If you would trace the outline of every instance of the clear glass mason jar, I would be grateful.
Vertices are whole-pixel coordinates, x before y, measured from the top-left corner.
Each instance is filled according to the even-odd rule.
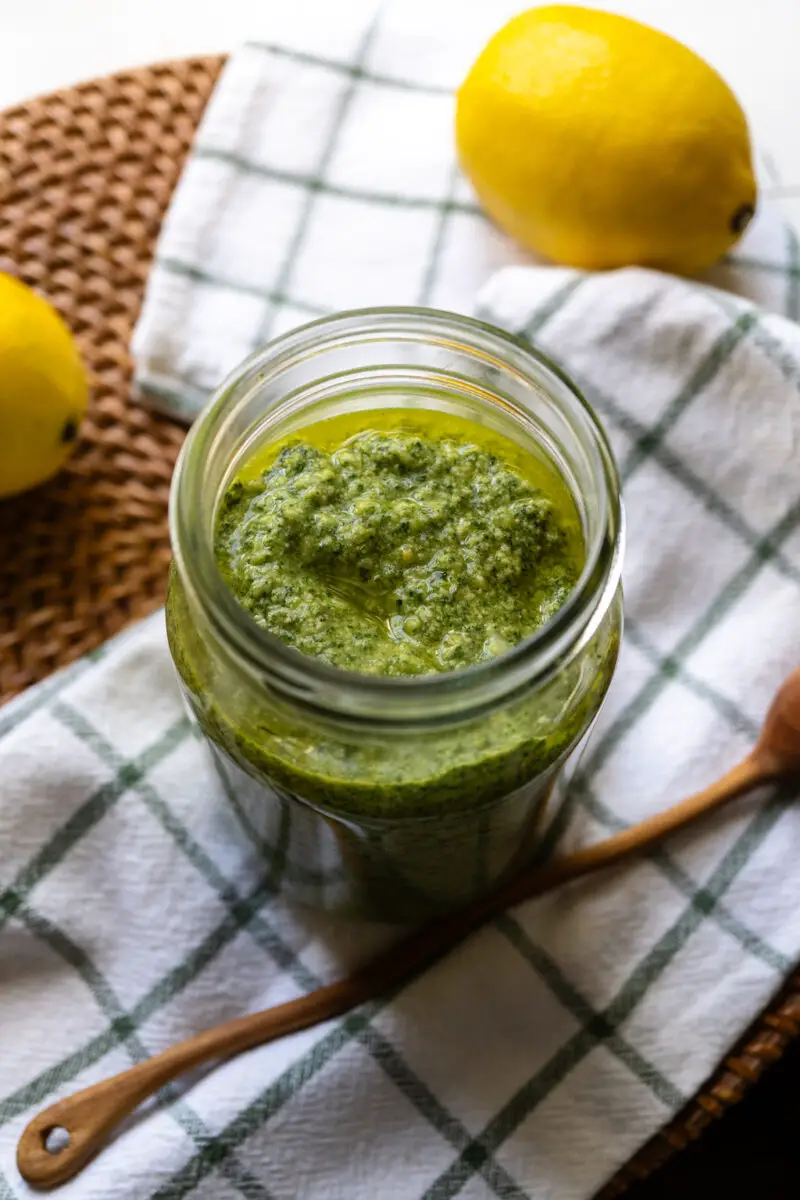
[[[604,431],[577,390],[554,365],[516,338],[474,320],[434,310],[397,308],[352,312],[314,322],[271,343],[248,359],[223,385],[189,433],[172,482],[171,529],[174,559],[167,604],[169,644],[190,705],[210,741],[227,793],[264,855],[270,883],[297,900],[394,920],[415,920],[463,904],[518,869],[536,852],[544,806],[555,776],[596,715],[614,671],[621,629],[622,517],[617,473]],[[547,625],[497,658],[466,669],[416,677],[383,677],[343,671],[301,654],[259,627],[221,579],[213,553],[218,506],[229,484],[256,448],[323,419],[358,410],[431,408],[471,419],[554,464],[573,495],[583,528],[587,560],[572,596]]]

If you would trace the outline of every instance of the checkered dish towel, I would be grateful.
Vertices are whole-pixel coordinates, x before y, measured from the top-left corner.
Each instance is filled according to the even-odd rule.
[[[585,1200],[686,1102],[800,959],[800,820],[785,791],[750,797],[647,859],[523,905],[490,925],[395,997],[235,1059],[175,1090],[131,1124],[62,1194],[82,1200],[240,1200],[442,1200],[492,1197]],[[215,1022],[288,999],[343,973],[384,944],[387,932],[288,907],[279,896],[280,875],[295,863],[253,843],[181,706],[159,614],[0,712],[0,1199],[30,1195],[13,1166],[16,1138],[37,1110]],[[544,346],[582,386],[608,426],[622,470],[629,522],[625,575],[628,624],[618,673],[571,795],[546,834],[556,850],[598,839],[709,782],[750,748],[773,691],[800,658],[800,326],[728,295],[638,269],[593,276],[557,269],[510,268],[492,280],[479,298],[482,315]],[[227,330],[237,359],[265,316],[287,325],[301,296],[310,305],[417,299],[409,281],[432,280],[430,300],[456,303],[458,261],[487,262],[500,239],[473,213],[429,203],[413,207],[330,194],[321,184],[303,200],[306,231],[301,237],[259,175],[228,171],[231,223],[223,212],[202,239],[198,157],[182,187],[159,252],[201,253],[180,276],[157,269],[137,341],[142,377],[152,370],[186,401],[222,370]],[[284,87],[318,79],[365,121],[375,105],[427,104],[434,92],[386,81],[396,70],[387,40],[374,33],[362,48],[359,72],[316,59],[346,53],[343,44],[241,51],[221,86],[199,145],[229,111],[232,137],[264,128],[276,142]],[[296,265],[261,281],[261,291],[293,295],[295,307],[259,305],[247,327],[248,293],[207,283],[206,277],[264,262],[244,200],[253,190],[276,257]],[[344,220],[328,252],[356,254],[349,282],[325,260],[296,274],[318,211]],[[358,247],[384,220],[398,287],[369,290]],[[330,182],[349,127],[340,115],[337,153],[288,138],[283,150]],[[397,239],[397,214],[412,226],[424,216],[431,242]],[[426,54],[398,39],[409,63],[426,67]],[[383,187],[377,159],[369,186]]]

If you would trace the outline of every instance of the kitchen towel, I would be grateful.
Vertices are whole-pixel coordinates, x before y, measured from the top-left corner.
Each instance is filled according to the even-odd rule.
[[[337,310],[385,304],[418,304],[470,312],[479,287],[500,267],[534,261],[486,219],[454,162],[453,90],[486,39],[520,3],[513,0],[402,0],[376,9],[370,0],[351,0],[334,8],[329,22],[298,0],[289,6],[272,6],[263,30],[231,57],[209,104],[162,230],[133,347],[137,390],[148,402],[190,420],[224,376],[257,346],[292,327]],[[767,203],[738,247],[707,278],[800,320],[800,242]]]
[[[79,1199],[444,1200],[450,1197],[585,1200],[688,1100],[800,959],[800,822],[790,788],[752,796],[646,859],[527,904],[497,920],[393,999],[247,1054],[161,1095],[60,1196]],[[208,750],[183,712],[158,614],[0,711],[0,1199],[33,1196],[16,1173],[13,1150],[23,1126],[40,1108],[220,1020],[288,999],[342,973],[384,944],[388,932],[287,906],[279,891],[293,858],[258,843],[216,775]],[[568,270],[511,266],[483,287],[474,306],[481,315],[544,348],[575,378],[605,422],[621,466],[629,527],[625,572],[627,628],[617,677],[566,803],[554,816],[545,837],[555,851],[600,838],[708,783],[750,748],[773,691],[800,659],[800,326],[729,294],[640,269],[588,276]],[[141,385],[151,379],[186,412],[247,347],[225,339],[248,325],[237,291],[200,278],[246,260],[252,229],[237,207],[241,177],[230,176],[232,225],[224,208],[201,235],[199,207],[174,208],[159,253],[185,233],[188,274],[156,269],[137,343]],[[424,279],[429,302],[470,308],[486,245],[505,245],[478,215],[438,204],[417,206],[439,231],[438,248],[387,228],[382,266],[391,295],[355,282],[374,258],[308,263],[317,306],[414,299]],[[419,102],[412,73],[390,89],[403,38],[385,33],[382,16],[360,60],[345,60],[346,45],[309,30],[307,47],[272,45],[251,69],[262,79],[293,80],[295,68],[324,73],[332,89],[352,84],[351,116],[362,84],[376,103]],[[316,156],[306,224],[331,216],[330,255],[341,235],[358,252],[351,196],[328,195],[336,153]],[[300,318],[295,252],[280,288],[264,276],[275,332]],[[285,257],[302,239],[260,193],[261,219]],[[239,229],[243,253],[216,260],[220,240]],[[283,93],[275,81],[254,125],[267,121]],[[751,275],[780,282],[788,299],[794,277],[776,269]],[[421,71],[432,62],[416,38],[407,60]],[[393,217],[406,206],[380,202],[380,214]],[[284,152],[302,154],[299,129]]]
[[[484,1199],[585,1200],[688,1100],[800,959],[800,819],[793,791],[781,790],[748,798],[646,859],[522,906],[500,918],[397,996],[234,1060],[161,1099],[62,1192],[66,1200],[241,1200]],[[37,1109],[213,1023],[299,995],[373,953],[387,933],[286,906],[279,893],[281,875],[295,869],[294,855],[252,839],[181,706],[159,614],[0,711],[0,1198],[30,1196],[14,1170],[14,1141]],[[545,836],[555,850],[600,838],[710,782],[751,747],[773,691],[800,659],[800,326],[744,303],[656,273],[634,270],[587,277],[564,271],[514,268],[493,280],[480,298],[482,313],[556,355],[597,407],[611,436],[622,471],[629,529],[625,572],[627,625],[618,672],[572,789]]]

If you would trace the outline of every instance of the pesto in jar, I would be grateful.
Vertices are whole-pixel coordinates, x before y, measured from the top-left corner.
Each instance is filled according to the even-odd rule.
[[[581,571],[583,548],[579,522],[569,492],[554,471],[510,441],[465,420],[422,411],[411,418],[385,410],[370,414],[369,426],[350,432],[342,418],[323,422],[283,441],[249,464],[225,492],[217,522],[216,555],[224,580],[257,623],[296,650],[348,671],[389,676],[421,675],[471,666],[499,655],[543,626],[565,602]]]
[[[223,490],[216,515],[215,556],[222,579],[253,620],[302,654],[346,670],[397,678],[443,674],[490,660],[542,627],[566,601],[582,570],[585,552],[581,522],[569,485],[547,456],[460,416],[409,407],[359,411],[306,425],[251,454]],[[528,860],[537,843],[546,796],[561,765],[593,719],[608,686],[618,649],[620,614],[618,598],[586,643],[543,683],[473,715],[408,734],[341,724],[292,703],[239,668],[192,604],[178,572],[173,570],[167,606],[167,626],[172,654],[199,722],[234,777],[225,784],[264,843],[306,881],[289,889],[300,899],[406,921],[465,902]],[[335,863],[342,893],[309,883],[312,867],[328,881]]]

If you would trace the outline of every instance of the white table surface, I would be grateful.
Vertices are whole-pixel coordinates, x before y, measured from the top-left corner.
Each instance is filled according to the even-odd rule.
[[[288,2],[308,10],[310,20],[323,9],[328,13],[349,0],[0,0],[0,108],[95,75],[160,59],[229,50],[268,19],[271,4]],[[583,0],[584,5],[611,9],[650,23],[683,40],[715,66],[735,89],[748,114],[759,154],[763,197],[774,201],[800,227],[800,147],[796,114],[800,112],[800,72],[797,61],[800,44],[800,0],[607,0],[603,3]],[[493,5],[494,0],[454,0],[454,14],[468,5]]]

